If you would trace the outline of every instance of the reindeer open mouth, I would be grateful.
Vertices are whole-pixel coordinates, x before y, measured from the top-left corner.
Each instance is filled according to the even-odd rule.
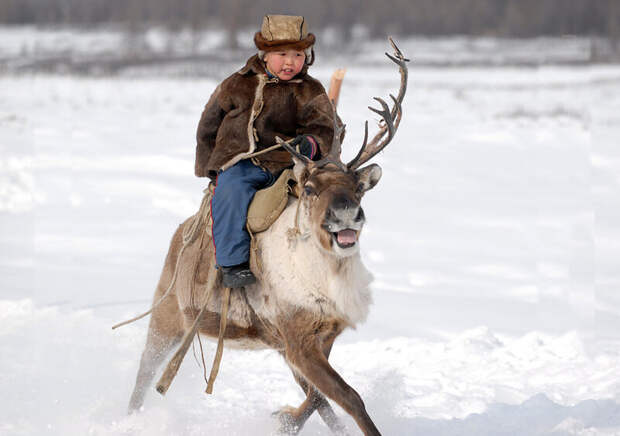
[[[337,232],[332,232],[333,239],[339,247],[345,249],[353,247],[357,241],[357,231],[352,229],[345,229]]]
[[[355,226],[359,229],[351,228],[342,228],[338,230],[334,230],[335,228],[342,227],[336,225],[325,222],[322,226],[323,230],[330,234],[331,236],[332,243],[342,249],[346,249],[354,247],[356,245],[361,227],[362,226]]]
[[[344,249],[351,248],[356,245],[359,234],[365,222],[365,217],[362,208],[358,205],[353,204],[350,200],[337,197],[333,202],[330,208],[327,209],[325,219],[322,226],[324,230],[331,234],[332,240],[339,248]]]

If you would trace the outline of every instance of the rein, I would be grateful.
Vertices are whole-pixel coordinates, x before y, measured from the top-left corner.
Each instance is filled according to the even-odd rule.
[[[285,144],[290,145],[290,142],[295,138],[292,138],[286,141],[282,140],[279,136],[276,136],[276,144],[273,145],[267,148],[250,154],[243,158],[246,159],[250,159],[259,155],[261,155],[277,149],[284,146]]]
[[[179,253],[171,282],[167,289],[159,300],[147,311],[135,317],[112,326],[113,329],[129,324],[143,318],[149,314],[161,304],[168,296],[172,289],[176,281],[178,269],[183,253],[187,246],[194,242],[203,223],[208,223],[211,218],[211,212],[209,206],[210,203],[205,194],[198,212],[195,214],[191,225],[184,229],[182,240],[183,244]]]
[[[190,243],[194,242],[198,234],[198,231],[205,222],[208,223],[211,218],[211,211],[207,200],[207,196],[204,196],[201,205],[190,226],[183,231],[183,244],[178,256],[173,275],[172,281],[163,295],[149,310],[131,319],[115,324],[112,328],[112,330],[139,320],[148,315],[162,303],[169,294],[173,287],[176,281],[178,266],[182,257],[184,250]],[[250,159],[256,156],[264,154],[282,147],[285,144],[289,144],[292,139],[285,141],[276,136],[277,143],[263,150],[248,155],[243,159]]]

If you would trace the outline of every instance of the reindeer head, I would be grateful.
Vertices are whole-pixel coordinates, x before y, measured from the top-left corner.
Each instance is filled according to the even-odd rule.
[[[294,171],[298,182],[298,193],[301,202],[304,230],[310,233],[322,249],[340,257],[347,257],[358,251],[358,238],[365,222],[365,216],[361,204],[361,199],[364,193],[376,185],[381,176],[381,169],[378,165],[373,164],[359,170],[344,171],[339,166],[331,164],[319,166],[313,162],[308,162],[295,158],[296,163]]]
[[[340,139],[345,125],[339,125],[334,106],[334,138],[329,154],[321,160],[314,162],[299,153],[287,143],[282,144],[292,154],[295,162],[294,172],[298,183],[298,193],[303,211],[305,230],[309,232],[322,249],[339,257],[349,257],[359,250],[358,239],[365,222],[365,216],[360,202],[365,192],[373,188],[381,178],[382,171],[378,164],[372,164],[359,168],[383,149],[392,139],[400,123],[402,116],[402,102],[406,91],[407,75],[406,59],[390,38],[390,42],[394,50],[394,56],[385,54],[400,67],[401,83],[397,98],[390,94],[394,104],[391,109],[382,98],[374,98],[383,106],[381,110],[369,107],[374,112],[378,113],[382,118],[378,131],[370,142],[368,142],[368,122],[365,123],[365,135],[363,144],[356,157],[346,165],[340,161],[341,144]]]

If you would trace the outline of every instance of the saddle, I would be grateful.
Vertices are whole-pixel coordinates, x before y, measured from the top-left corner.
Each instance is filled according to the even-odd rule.
[[[273,185],[267,188],[257,191],[248,209],[247,225],[252,239],[252,250],[256,249],[253,235],[267,230],[277,219],[286,207],[289,195],[297,195],[294,191],[296,181],[292,170],[284,170]],[[194,277],[196,277],[201,264],[205,270],[213,271],[215,264],[214,252],[208,248],[211,244],[203,244],[202,235],[211,238],[212,219],[210,208],[211,199],[215,188],[214,184],[210,183],[204,194],[199,210],[183,224],[182,232],[183,250],[194,243],[198,243],[198,250],[205,250],[206,256],[200,256],[195,263]],[[246,327],[250,325],[251,312],[247,305],[245,294],[235,287],[230,294],[231,307],[235,308],[228,314],[228,318],[234,321],[237,325]],[[207,274],[205,281],[208,310],[217,312],[222,304],[222,289],[217,280],[217,274]],[[187,299],[200,308],[204,303],[199,295],[196,300]],[[192,295],[194,291],[192,286]]]
[[[296,182],[292,169],[287,169],[283,171],[274,184],[264,189],[257,191],[249,207],[248,212],[247,223],[249,230],[253,233],[258,233],[266,230],[276,221],[287,205],[289,194],[293,194],[293,187]]]
[[[247,226],[250,232],[254,234],[262,232],[266,230],[276,221],[287,205],[289,195],[296,195],[293,188],[296,182],[292,169],[286,169],[280,175],[275,182],[271,186],[257,191],[248,209],[247,220]],[[205,193],[205,197],[213,195],[215,187],[214,183],[210,183],[208,189]]]

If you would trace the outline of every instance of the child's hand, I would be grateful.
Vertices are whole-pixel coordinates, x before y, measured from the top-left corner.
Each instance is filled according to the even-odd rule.
[[[318,145],[315,139],[310,135],[297,135],[289,144],[293,146],[297,146],[297,151],[301,154],[307,157],[312,160],[318,158]]]

